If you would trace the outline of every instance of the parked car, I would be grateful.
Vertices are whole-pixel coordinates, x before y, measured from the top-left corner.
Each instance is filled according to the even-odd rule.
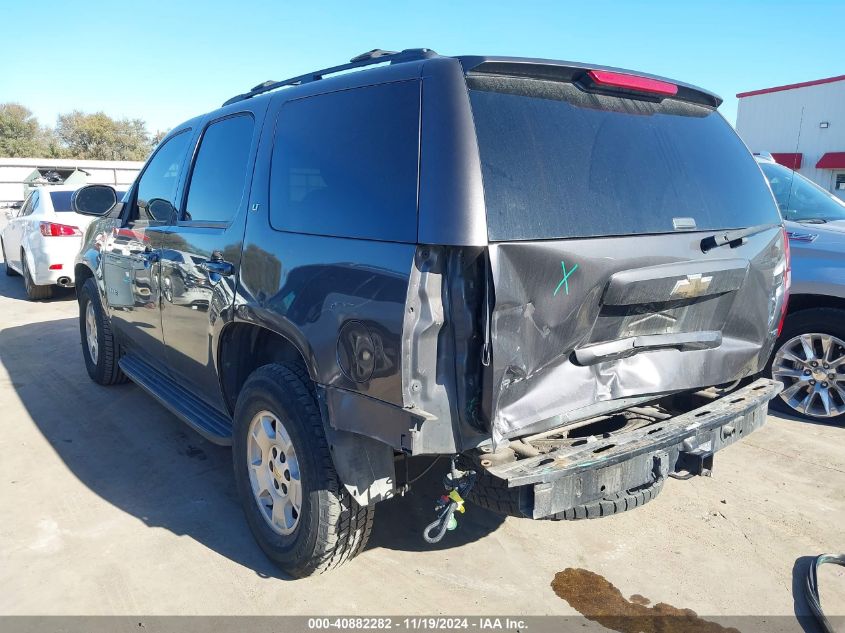
[[[70,287],[74,286],[74,259],[80,248],[84,229],[92,222],[93,218],[71,211],[71,195],[77,187],[56,185],[35,187],[20,208],[7,212],[8,223],[0,232],[0,246],[5,264],[5,271],[8,276],[23,275],[27,297],[32,300],[51,298],[54,286]]]
[[[106,186],[90,185],[75,194],[79,211],[104,216],[89,226],[76,268],[84,362],[91,378],[104,386],[130,378],[211,441],[232,445],[236,484],[249,526],[263,550],[290,575],[303,576],[335,567],[363,550],[377,503],[410,489],[418,456],[448,456],[452,465],[432,523],[421,532],[432,543],[454,528],[465,499],[501,512],[536,518],[589,519],[635,508],[657,495],[668,475],[709,474],[715,452],[759,428],[781,384],[760,376],[772,351],[788,286],[786,240],[774,200],[752,156],[718,112],[719,98],[693,86],[636,73],[558,61],[488,57],[445,57],[421,48],[395,53],[372,51],[342,65],[278,82],[266,82],[175,128],[157,147],[121,204]],[[201,272],[206,283],[193,283],[189,302],[162,288],[175,254]],[[112,247],[128,231],[136,248]],[[727,394],[727,385],[749,377],[751,383]]]
[[[845,203],[801,175],[765,156],[758,156],[757,160],[774,193],[788,232],[792,258],[792,285],[786,321],[777,342],[770,366],[771,375],[783,383],[784,389],[774,404],[779,410],[812,419],[841,422],[845,419]]]

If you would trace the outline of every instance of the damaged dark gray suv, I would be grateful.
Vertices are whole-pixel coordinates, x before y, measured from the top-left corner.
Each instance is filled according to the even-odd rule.
[[[654,497],[667,477],[710,473],[714,452],[759,428],[780,384],[760,377],[785,312],[790,270],[778,209],[754,159],[717,111],[719,97],[689,85],[636,73],[561,61],[471,56],[448,58],[420,48],[396,53],[374,50],[340,66],[258,86],[177,127],[162,141],[120,203],[111,188],[92,184],[74,194],[76,211],[101,216],[88,230],[76,266],[83,358],[93,381],[106,385],[132,379],[210,441],[232,445],[235,476],[248,523],[262,549],[290,575],[304,576],[332,568],[360,553],[368,539],[377,503],[409,490],[407,461],[420,456],[447,456],[452,464],[425,539],[436,542],[452,527],[465,499],[501,512],[536,518],[591,518],[629,509]]]

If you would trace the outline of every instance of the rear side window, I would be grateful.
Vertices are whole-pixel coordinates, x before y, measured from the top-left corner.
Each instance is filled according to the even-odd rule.
[[[73,193],[72,191],[56,191],[50,192],[50,196],[54,212],[66,212],[71,211],[71,197]]]
[[[697,230],[737,228],[780,221],[777,209],[753,158],[724,119],[712,109],[667,99],[660,103],[586,93],[572,84],[526,79],[472,77],[468,80],[482,166],[488,222],[488,238],[494,241],[545,239],[671,232],[693,220]]]
[[[417,233],[417,185],[419,146],[419,82],[411,81],[354,89],[292,101],[282,107],[277,120],[271,170],[270,205],[271,224],[275,229],[323,235],[405,242],[415,242]]]
[[[254,121],[251,115],[244,114],[227,118],[211,123],[203,134],[191,176],[185,210],[185,220],[217,222],[228,222],[234,217],[242,202],[247,181],[250,148],[252,143]]]
[[[35,204],[38,198],[37,192],[33,192],[26,201],[19,213],[16,217],[23,217],[31,214]]]

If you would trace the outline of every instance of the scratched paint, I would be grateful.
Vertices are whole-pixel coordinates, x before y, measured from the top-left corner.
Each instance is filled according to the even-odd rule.
[[[578,267],[577,262],[568,272],[564,261],[561,261],[561,264],[563,276],[560,282],[554,291],[553,296],[556,296],[560,290],[563,285],[566,295],[569,295],[569,286],[568,279],[575,271]]]

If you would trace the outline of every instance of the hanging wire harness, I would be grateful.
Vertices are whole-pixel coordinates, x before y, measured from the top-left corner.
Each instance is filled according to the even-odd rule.
[[[442,540],[446,532],[457,528],[457,519],[454,512],[462,514],[466,511],[464,499],[474,484],[478,473],[472,470],[459,470],[454,455],[451,461],[451,471],[444,477],[444,483],[447,493],[439,498],[435,506],[435,510],[438,514],[437,519],[424,528],[423,539],[430,544],[436,544]]]

